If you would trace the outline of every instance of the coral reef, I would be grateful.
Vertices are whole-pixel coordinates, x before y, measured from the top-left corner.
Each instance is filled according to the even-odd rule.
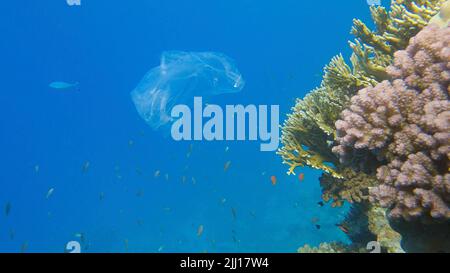
[[[450,22],[450,0],[447,0],[441,7],[440,12],[436,15],[430,20],[430,24],[435,24],[441,27],[443,27],[447,26]]]
[[[399,220],[391,223],[392,228],[402,234],[401,246],[404,251],[408,253],[450,253],[450,221],[443,223],[433,223],[425,225],[419,222],[412,222],[403,220]]]
[[[346,253],[357,252],[350,249],[344,244],[337,242],[332,242],[330,243],[322,243],[317,247],[313,247],[309,245],[306,245],[298,249],[298,253]]]
[[[448,228],[449,224],[450,182],[449,168],[450,148],[450,136],[449,89],[450,47],[448,39],[450,11],[450,0],[393,0],[389,9],[379,6],[370,7],[375,27],[372,31],[362,21],[355,19],[352,30],[355,40],[349,44],[353,52],[349,65],[341,55],[334,57],[324,69],[324,75],[320,86],[312,91],[302,99],[298,99],[282,128],[282,146],[278,153],[289,167],[288,175],[294,173],[297,167],[308,166],[324,171],[320,180],[325,201],[332,201],[334,206],[340,206],[346,201],[352,203],[351,211],[338,227],[349,236],[353,244],[325,243],[315,248],[306,245],[298,251],[303,253],[344,252],[366,252],[365,245],[368,241],[377,240],[380,244],[383,252],[450,251]],[[431,20],[434,26],[427,26]],[[434,237],[432,232],[440,232]]]
[[[331,151],[336,134],[335,123],[339,118],[340,113],[349,105],[351,97],[364,87],[374,86],[387,78],[386,68],[392,63],[394,51],[406,48],[408,40],[419,32],[427,23],[430,19],[438,13],[443,0],[405,0],[401,1],[392,1],[390,12],[382,7],[372,7],[371,11],[377,29],[373,32],[359,20],[355,20],[352,32],[356,37],[355,42],[350,43],[353,53],[351,57],[351,66],[347,64],[341,55],[334,57],[324,70],[324,76],[320,87],[312,91],[303,99],[298,99],[282,128],[282,147],[278,152],[289,167],[289,174],[294,174],[297,167],[308,166],[322,170],[336,178],[343,178],[342,171],[338,158]]]
[[[323,200],[327,202],[332,201],[332,207],[338,207],[342,206],[344,201],[351,203],[357,202],[358,203],[369,199],[369,187],[377,186],[377,181],[376,177],[360,172],[356,172],[350,168],[345,168],[342,172],[343,179],[333,177],[331,174],[324,173],[320,179],[320,183],[323,192],[322,196]]]
[[[384,207],[392,208],[390,216],[397,219],[401,217],[407,220],[417,219],[428,220],[432,218],[442,220],[450,220],[450,175],[448,174],[450,153],[450,104],[449,100],[450,66],[450,28],[446,27],[442,29],[435,25],[430,25],[412,39],[407,49],[396,52],[394,64],[386,70],[394,81],[384,81],[376,86],[363,89],[351,99],[351,106],[342,112],[342,119],[336,122],[338,146],[334,147],[333,151],[338,154],[342,162],[347,163],[353,156],[355,151],[359,153],[366,151],[375,155],[382,166],[378,168],[377,177],[382,184],[370,190],[371,201],[377,201]]]
[[[401,245],[402,235],[393,229],[390,224],[387,216],[386,209],[380,207],[375,205],[369,205],[369,209],[367,211],[368,223],[368,227],[372,234],[376,235],[376,240],[380,245],[383,250],[388,253],[405,253]]]

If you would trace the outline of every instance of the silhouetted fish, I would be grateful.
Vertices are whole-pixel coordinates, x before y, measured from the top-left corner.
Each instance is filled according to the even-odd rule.
[[[12,206],[10,202],[7,202],[5,206],[5,210],[3,211],[5,211],[5,215],[8,216],[10,214],[11,208]]]

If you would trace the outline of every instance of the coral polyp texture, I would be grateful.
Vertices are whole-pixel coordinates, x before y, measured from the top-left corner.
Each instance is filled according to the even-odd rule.
[[[380,165],[377,170],[377,175],[380,185],[370,189],[370,198],[372,202],[377,202],[384,207],[390,208],[389,216],[395,219],[416,220],[450,220],[450,176],[448,172],[450,165],[450,104],[449,100],[450,66],[450,27],[441,28],[436,25],[429,25],[412,39],[406,50],[397,51],[394,55],[394,64],[385,69],[392,81],[384,81],[375,86],[362,89],[351,100],[351,105],[342,112],[341,119],[336,122],[338,146],[332,149],[340,158],[342,163],[350,164],[356,154],[370,153],[376,157]]]
[[[376,30],[370,30],[361,20],[355,20],[352,32],[355,37],[354,42],[349,43],[353,51],[349,65],[341,54],[334,57],[329,64],[325,66],[323,79],[321,85],[312,91],[302,99],[298,99],[284,123],[282,129],[282,147],[278,152],[289,167],[288,174],[294,174],[297,167],[307,166],[324,171],[326,175],[323,179],[330,181],[330,176],[341,181],[347,180],[346,173],[348,166],[341,163],[337,155],[332,152],[332,148],[336,140],[336,130],[335,123],[339,119],[341,112],[349,106],[351,98],[360,90],[367,87],[372,87],[385,80],[389,79],[388,67],[392,64],[395,52],[406,48],[408,41],[427,25],[429,20],[437,15],[444,0],[405,0],[401,1],[392,1],[390,9],[379,6],[370,7]],[[343,202],[349,196],[359,196],[361,187],[356,187],[355,192],[351,192],[353,188],[345,186],[340,194],[340,186],[334,186],[328,196],[345,197],[335,201],[335,205]],[[350,182],[341,184],[350,186]],[[327,196],[327,189],[323,195]],[[364,153],[361,157],[367,158]]]

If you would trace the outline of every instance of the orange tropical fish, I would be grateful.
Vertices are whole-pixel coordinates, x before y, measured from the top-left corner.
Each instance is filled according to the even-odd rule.
[[[305,176],[304,173],[300,173],[299,176],[299,181],[302,182],[303,181]]]
[[[349,234],[349,230],[346,226],[341,224],[342,225],[337,224],[336,225],[340,230],[346,234]]]
[[[277,184],[277,180],[276,176],[271,176],[271,181],[272,185],[276,186],[275,185]]]

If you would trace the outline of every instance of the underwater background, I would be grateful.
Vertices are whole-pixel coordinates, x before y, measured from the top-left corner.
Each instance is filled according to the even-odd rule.
[[[259,142],[177,142],[154,131],[140,118],[129,95],[148,70],[158,65],[162,51],[170,50],[222,52],[234,59],[246,82],[245,88],[239,93],[217,97],[214,102],[220,104],[257,104],[280,105],[280,124],[295,103],[295,99],[320,84],[323,66],[339,51],[347,58],[351,52],[347,45],[353,18],[370,21],[369,7],[366,1],[230,0],[176,0],[94,1],[82,0],[81,6],[69,6],[64,0],[40,1],[5,1],[0,11],[1,55],[0,136],[1,153],[0,170],[0,252],[64,252],[67,243],[74,240],[82,243],[82,252],[294,252],[304,244],[316,245],[325,241],[347,241],[346,235],[335,225],[343,219],[348,207],[334,208],[326,204],[321,207],[320,171],[304,168],[296,173],[304,173],[304,180],[286,174],[287,168],[275,152],[260,152]],[[55,81],[79,82],[75,88],[57,90],[48,86]],[[275,186],[271,182],[271,176],[278,178]]]

